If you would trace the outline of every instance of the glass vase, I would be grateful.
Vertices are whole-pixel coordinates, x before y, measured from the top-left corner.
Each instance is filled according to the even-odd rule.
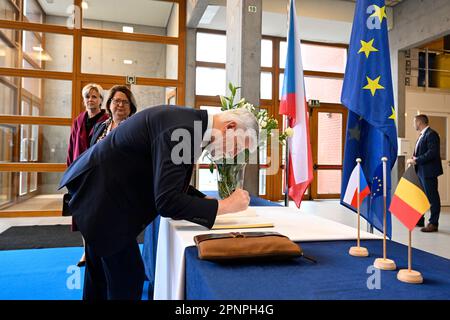
[[[244,182],[244,178],[246,163],[242,164],[216,164],[217,174],[218,190],[219,198],[224,199],[228,197],[234,192],[236,188],[243,188]]]

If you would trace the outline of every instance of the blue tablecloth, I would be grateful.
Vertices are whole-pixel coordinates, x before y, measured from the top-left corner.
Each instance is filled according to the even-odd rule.
[[[159,216],[145,229],[143,251],[142,253],[146,275],[150,283],[150,287],[153,287],[154,283],[155,276],[156,254],[159,226],[160,218]],[[250,206],[279,206],[281,205],[255,196],[251,196]],[[213,197],[217,197],[217,191],[202,191],[207,195]]]
[[[380,276],[379,289],[368,289],[367,282],[372,287],[378,287],[373,268],[367,269],[373,264],[374,258],[382,256],[382,240],[367,240],[360,243],[369,249],[370,256],[366,258],[358,258],[348,255],[348,249],[355,245],[355,241],[325,241],[300,243],[305,253],[317,259],[318,263],[314,264],[302,258],[287,262],[222,264],[198,260],[196,247],[186,248],[186,299],[216,299],[225,300],[256,299],[300,299],[366,299],[370,300],[399,299],[450,299],[450,260],[418,250],[413,249],[413,269],[420,271],[424,278],[424,283],[420,285],[407,284],[396,280],[397,271],[378,271]],[[407,247],[399,243],[388,241],[388,256],[395,260],[399,268],[407,268]]]
[[[348,248],[355,245],[355,241],[325,241],[300,243],[306,255],[312,256],[318,260],[318,264],[313,264],[301,258],[286,262],[231,264],[219,264],[198,259],[196,247],[186,248],[186,299],[332,299],[374,299],[378,300],[389,299],[450,299],[450,260],[413,248],[413,268],[421,272],[425,279],[423,284],[417,285],[402,283],[396,279],[397,271],[380,271],[379,290],[374,268],[370,268],[375,258],[382,256],[382,243],[379,239],[360,242],[371,252],[368,258],[356,258],[348,255]],[[146,229],[143,256],[146,273],[152,286],[154,279],[159,222],[159,217]],[[388,240],[388,256],[396,261],[398,268],[407,268],[407,246]],[[250,206],[281,206],[279,204],[252,196]],[[210,196],[217,196],[217,192],[204,192]],[[368,289],[367,282],[376,289]]]

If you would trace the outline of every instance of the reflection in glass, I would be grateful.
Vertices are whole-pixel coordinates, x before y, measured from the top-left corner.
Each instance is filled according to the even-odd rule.
[[[106,0],[96,0],[94,1],[88,1],[88,7],[83,10],[83,27],[85,28],[105,30],[123,32],[124,27],[129,27],[124,30],[129,30],[133,29],[133,33],[149,34],[178,37],[178,22],[179,4],[170,1],[138,0],[127,0],[126,2]],[[116,8],[117,6],[122,7],[125,11]]]
[[[20,211],[24,212],[31,211],[60,211],[62,208],[62,197],[66,190],[57,190],[59,182],[64,172],[56,172],[52,173],[46,172],[4,172],[0,174],[0,181],[8,181],[0,186],[0,214],[10,211]],[[14,184],[14,180],[18,180],[17,192]]]
[[[0,29],[0,43],[0,67],[8,67],[12,68],[16,67],[17,54],[18,50],[14,47],[14,38],[12,30],[6,29]]]
[[[301,44],[302,59],[304,70],[310,70],[326,72],[344,73],[346,64],[347,56],[347,49],[345,48],[328,46],[323,45],[309,44]]]
[[[328,72],[344,73],[347,59],[347,49],[344,48],[317,44],[301,43],[301,49],[303,68],[305,70]],[[280,59],[279,64],[280,68],[285,68],[287,49],[287,43],[284,41],[280,41]]]
[[[260,94],[261,99],[272,99],[272,73],[270,72],[261,72],[260,84],[261,96]]]
[[[19,195],[21,196],[25,195],[28,191],[28,173],[26,172],[20,172],[19,179]]]
[[[144,85],[131,85],[131,90],[136,98],[137,108],[138,112],[146,108],[159,105],[163,105],[168,104],[169,100],[173,100],[174,95],[176,98],[176,89],[171,87],[146,86]]]
[[[342,140],[343,118],[341,113],[318,112],[318,165],[342,165]]]
[[[272,40],[263,39],[261,42],[261,66],[264,67],[272,67],[272,57],[273,53]]]
[[[10,1],[6,0],[1,0],[0,3],[0,19],[5,20],[15,20],[19,17],[19,13],[18,11]]]
[[[307,100],[314,99],[320,100],[321,102],[334,103],[340,103],[341,97],[341,92],[343,83],[343,79],[339,79],[316,77],[305,77],[305,92]]]
[[[340,193],[342,173],[341,170],[317,170],[318,188],[318,194],[338,194]]]
[[[259,172],[259,195],[265,195],[266,193],[266,184],[267,178],[266,173],[266,169],[260,169]]]
[[[177,79],[178,68],[177,64],[178,60],[178,46],[174,45],[168,45],[159,43],[117,40],[111,39],[104,39],[89,37],[83,37],[82,42],[82,72],[92,74],[125,75],[133,75],[143,77]]]
[[[25,0],[23,1],[24,9],[23,7],[24,15],[28,21],[28,22],[39,23],[43,23],[44,19],[44,13],[41,7],[37,1],[38,0]]]
[[[199,61],[221,63],[226,63],[226,37],[225,35],[197,32],[196,53],[196,60]]]
[[[46,116],[53,117],[70,118],[72,110],[72,81],[35,78],[26,78],[12,77],[10,82],[0,83],[0,101],[3,101],[0,105],[0,114],[7,115]],[[22,96],[25,96],[29,101],[33,100],[33,110],[30,114],[30,109],[22,110],[22,103],[16,101],[16,90],[13,86],[15,83],[22,84]]]
[[[16,113],[15,108],[16,110],[15,97],[16,93],[16,89],[14,86],[5,84],[0,82],[0,114],[12,114]]]
[[[201,67],[197,67],[196,72],[196,95],[207,95],[211,96],[220,95],[226,95],[226,69],[211,68]]]

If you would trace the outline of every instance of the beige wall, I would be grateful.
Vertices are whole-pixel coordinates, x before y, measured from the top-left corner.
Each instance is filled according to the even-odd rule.
[[[422,88],[407,88],[406,93],[406,110],[405,123],[406,121],[405,130],[405,138],[410,140],[412,146],[410,151],[412,153],[417,137],[417,133],[413,127],[413,121],[414,117],[418,112],[426,114],[429,113],[448,113],[450,116],[450,90],[447,91],[435,89],[427,89],[426,91]]]

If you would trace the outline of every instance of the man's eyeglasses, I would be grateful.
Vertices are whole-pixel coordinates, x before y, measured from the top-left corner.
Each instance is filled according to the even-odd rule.
[[[131,103],[127,100],[113,99],[112,102],[115,106],[121,105],[125,106],[129,106],[130,104]]]

